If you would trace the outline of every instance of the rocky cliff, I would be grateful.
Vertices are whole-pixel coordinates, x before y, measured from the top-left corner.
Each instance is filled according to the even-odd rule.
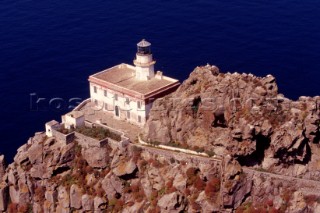
[[[162,99],[156,101],[153,108],[144,132],[144,139],[199,150],[211,151],[221,156],[230,155],[238,161],[242,166],[257,167],[273,172],[315,179],[319,179],[319,165],[320,115],[320,97],[301,97],[296,101],[289,100],[279,93],[275,78],[271,75],[261,78],[250,74],[226,73],[220,73],[218,68],[214,66],[207,66],[196,68],[184,82],[176,92]]]
[[[65,144],[53,137],[49,138],[43,133],[36,133],[26,144],[19,148],[12,164],[6,165],[0,155],[0,212],[146,212],[320,212],[320,185],[319,142],[320,134],[319,109],[320,97],[302,97],[297,101],[292,101],[279,94],[275,78],[271,75],[261,78],[249,74],[227,73],[220,73],[216,66],[207,66],[196,68],[178,90],[165,98],[155,101],[151,114],[141,136],[151,146],[144,146],[135,142],[127,144],[121,143],[87,144],[80,137],[76,137],[71,143]],[[213,157],[207,157],[161,149],[154,146],[159,143],[204,152]]]

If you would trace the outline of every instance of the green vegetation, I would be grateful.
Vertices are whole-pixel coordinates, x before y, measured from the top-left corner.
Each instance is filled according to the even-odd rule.
[[[105,129],[101,127],[95,127],[91,128],[87,127],[81,127],[74,130],[84,135],[100,140],[107,138],[110,138],[117,141],[121,141],[121,135],[118,134],[113,132],[108,129]]]

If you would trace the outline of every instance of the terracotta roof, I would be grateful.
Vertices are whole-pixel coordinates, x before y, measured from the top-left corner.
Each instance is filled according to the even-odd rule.
[[[135,74],[135,67],[125,64],[121,64],[119,65],[90,76],[89,80],[92,81],[92,79],[97,79],[104,82],[110,83],[120,88],[124,88],[138,93],[143,95],[147,95],[149,93],[166,88],[167,87],[175,84],[179,85],[179,81],[175,79],[169,78],[164,76],[162,79],[154,78],[147,80],[140,80],[136,79]]]

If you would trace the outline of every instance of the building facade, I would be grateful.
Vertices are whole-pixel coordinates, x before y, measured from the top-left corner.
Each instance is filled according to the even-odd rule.
[[[124,63],[99,72],[89,77],[90,91],[91,100],[95,105],[96,110],[102,110],[113,114],[115,118],[122,119],[134,124],[141,125],[145,124],[152,106],[153,101],[166,95],[171,93],[177,89],[180,84],[178,80],[165,76],[160,70],[155,73],[154,68],[155,63],[151,50],[151,44],[145,40],[143,40],[137,44],[137,51],[135,60],[133,61],[134,65],[124,64]]]

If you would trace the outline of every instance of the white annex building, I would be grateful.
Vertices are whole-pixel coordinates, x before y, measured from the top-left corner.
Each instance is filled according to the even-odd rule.
[[[90,87],[90,93],[91,101],[95,103],[96,108],[112,113],[117,118],[122,119],[134,124],[143,125],[146,121],[154,100],[164,96],[176,90],[180,84],[178,80],[165,76],[160,70],[155,73],[154,68],[155,62],[152,55],[151,48],[151,44],[145,40],[143,40],[137,44],[137,49],[136,58],[133,62],[134,66],[124,63],[99,72],[89,77]]]

